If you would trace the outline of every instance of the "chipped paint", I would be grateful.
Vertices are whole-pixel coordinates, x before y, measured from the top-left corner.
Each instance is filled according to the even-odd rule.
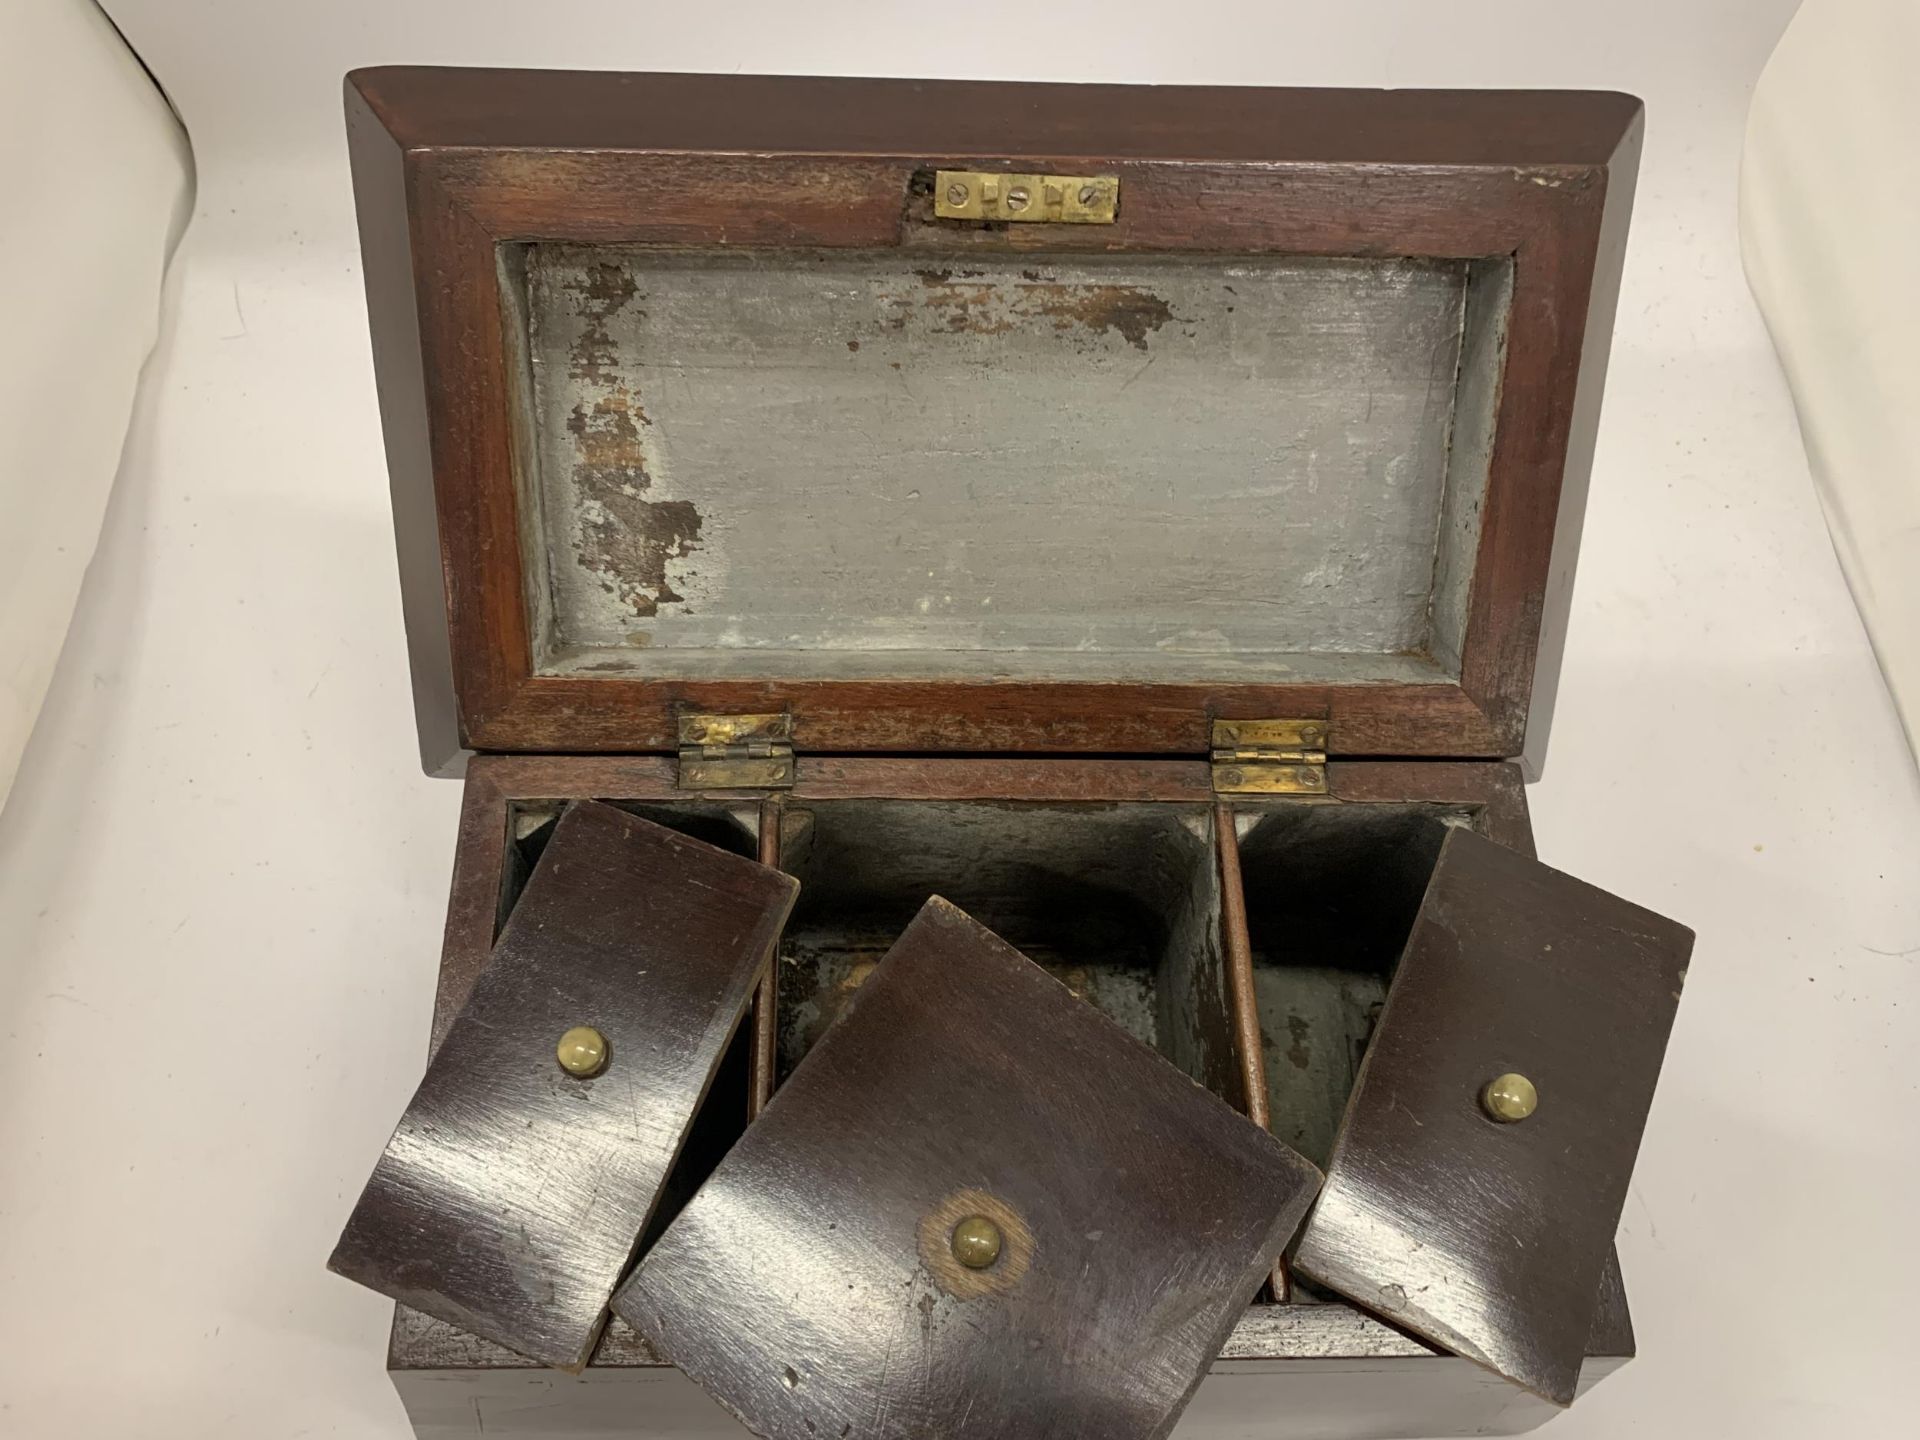
[[[1579,191],[1587,189],[1594,183],[1596,172],[1591,169],[1579,169],[1573,170],[1549,167],[1516,167],[1511,172],[1514,179],[1547,188]]]
[[[1311,1062],[1311,1051],[1308,1043],[1311,1036],[1311,1024],[1305,1017],[1297,1014],[1291,1014],[1286,1018],[1291,1042],[1285,1053],[1290,1063],[1300,1070],[1306,1070]]]
[[[1467,267],[1457,262],[981,254],[935,261],[882,253],[649,252],[537,245],[527,254],[527,302],[543,571],[529,583],[552,597],[548,660],[558,670],[606,663],[655,674],[697,658],[705,673],[753,674],[758,652],[778,652],[782,673],[999,674],[1414,679],[1434,624],[1435,543],[1473,555],[1471,527],[1441,523]]]
[[[575,288],[576,303],[585,322],[573,349],[570,373],[575,380],[598,384],[606,379],[609,368],[617,365],[617,351],[608,329],[611,317],[624,309],[637,294],[636,282],[623,266],[601,262],[586,267],[584,280]]]
[[[1049,321],[1057,332],[1085,331],[1088,335],[1117,334],[1138,351],[1148,350],[1148,336],[1177,318],[1167,300],[1137,285],[1068,283],[1033,269],[1022,269],[1019,282],[983,278],[982,270],[926,269],[915,272],[921,292],[889,297],[891,328],[906,329],[906,311],[916,305],[935,316],[935,331],[989,335],[1006,333],[1027,320]]]
[[[1030,283],[1023,285],[1015,307],[1026,307],[1053,320],[1059,330],[1079,325],[1091,331],[1116,332],[1136,349],[1147,350],[1147,336],[1177,318],[1166,300],[1142,288],[1126,285],[1104,285],[1082,286]]]
[[[586,265],[571,294],[581,325],[568,354],[568,373],[583,392],[569,413],[565,427],[573,442],[572,471],[578,498],[575,530],[578,561],[639,617],[656,617],[664,606],[685,604],[687,596],[675,587],[678,564],[699,550],[704,518],[691,501],[653,497],[655,461],[644,433],[653,423],[631,388],[618,377],[619,349],[609,328],[640,294],[636,280],[624,266],[603,262]],[[649,645],[650,632],[640,631],[623,636],[626,644]]]

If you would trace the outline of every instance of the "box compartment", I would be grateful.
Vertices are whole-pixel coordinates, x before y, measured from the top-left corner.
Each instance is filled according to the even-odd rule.
[[[852,800],[799,805],[786,812],[780,865],[803,883],[781,952],[777,1075],[783,1080],[857,992],[858,986],[929,897],[938,894],[992,929],[1113,1021],[1236,1105],[1240,1099],[1220,941],[1221,910],[1211,807],[1203,805],[1030,805],[999,803]]]
[[[1233,1008],[1225,973],[1231,917],[1219,870],[1223,815],[1233,818],[1257,997],[1269,999],[1257,1063],[1264,1087],[1278,1064],[1291,1073],[1291,1031],[1273,999],[1384,983],[1419,896],[1424,831],[1436,821],[1467,825],[1525,853],[1532,848],[1517,767],[1505,764],[1340,763],[1330,767],[1328,797],[1218,802],[1202,764],[1175,762],[802,761],[793,793],[704,796],[676,790],[672,762],[646,758],[498,756],[477,758],[469,772],[437,1017],[440,1024],[459,1006],[553,821],[571,798],[598,798],[739,853],[769,854],[762,835],[780,834],[785,863],[803,883],[782,951],[782,1011],[817,1007],[807,1041],[823,1033],[831,970],[884,954],[887,927],[936,892],[975,912],[1139,1037],[1169,1054],[1162,999],[1217,993]],[[1368,1436],[1520,1432],[1556,1412],[1460,1357],[1443,1354],[1298,1280],[1281,1301],[1264,1294],[1231,1333],[1214,1376],[1286,1376],[1287,1414],[1316,1417],[1307,1429],[1271,1422],[1275,1435]],[[684,1435],[737,1436],[738,1427],[616,1318],[578,1383],[554,1376],[507,1350],[402,1306],[397,1308],[388,1365],[421,1435],[477,1435],[476,1402],[489,1435],[508,1434],[517,1408],[538,1397],[544,1434],[591,1434],[631,1424],[629,1383]],[[744,1024],[662,1202],[673,1213],[750,1122],[755,1027]],[[1331,1069],[1313,1086],[1272,1085],[1274,1128],[1291,1143],[1336,1118],[1351,1078]],[[1633,1355],[1633,1337],[1617,1267],[1608,1265],[1582,1383],[1594,1383]],[[1242,1433],[1248,1421],[1237,1388],[1204,1381],[1182,1424],[1196,1435]],[[1229,1048],[1171,1046],[1170,1059],[1209,1072],[1208,1086],[1245,1110],[1247,1061]],[[757,1305],[750,1256],[741,1257],[741,1305]],[[1341,914],[1370,924],[1370,939],[1336,933]],[[1379,1403],[1355,1410],[1361,1390]]]
[[[1472,813],[1459,807],[1398,805],[1322,806],[1300,804],[1268,807],[1238,814],[1239,854],[1271,1132],[1324,1169],[1363,1054],[1436,857],[1443,823],[1471,824]]]

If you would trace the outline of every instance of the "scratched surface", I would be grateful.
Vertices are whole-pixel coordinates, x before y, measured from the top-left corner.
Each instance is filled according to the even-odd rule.
[[[1680,996],[1693,937],[1684,927],[1462,830],[1448,830],[1365,1058],[1327,1172],[1327,1185],[1295,1252],[1297,1270],[1400,1326],[1504,1375],[1529,1391],[1565,1406],[1574,1398],[1618,1221]],[[1504,1126],[1485,1116],[1477,1098],[1487,1082],[1511,1070],[1532,1078],[1541,1097],[1535,1115]]]
[[[1292,258],[970,257],[966,261],[870,254],[640,253],[534,245],[523,255],[529,386],[533,589],[546,669],[847,674],[968,668],[1170,678],[1303,669],[1313,655],[1341,657],[1355,676],[1405,678],[1405,656],[1433,648],[1436,565],[1445,578],[1441,608],[1463,604],[1479,504],[1446,505],[1448,488],[1477,497],[1486,448],[1477,442],[1448,475],[1470,268],[1463,263]],[[1477,344],[1476,364],[1493,365],[1498,345]]]
[[[1109,1022],[953,906],[933,900],[877,969],[843,1019],[821,1041],[621,1289],[614,1307],[654,1348],[707,1387],[757,1434],[779,1440],[896,1440],[905,1436],[1038,1436],[1133,1440],[1167,1434],[1310,1201],[1319,1172]],[[950,1220],[971,1211],[996,1216],[1007,1242],[987,1270],[960,1271],[946,1243]]]
[[[455,1019],[381,1158],[331,1258],[331,1268],[413,1307],[545,1363],[570,1369],[584,1364],[604,1321],[608,1298],[630,1259],[793,899],[793,880],[605,805],[575,805],[561,818],[469,999]],[[610,1059],[599,1077],[578,1080],[561,1070],[554,1055],[558,1036],[577,1023],[599,1027],[609,1042]]]

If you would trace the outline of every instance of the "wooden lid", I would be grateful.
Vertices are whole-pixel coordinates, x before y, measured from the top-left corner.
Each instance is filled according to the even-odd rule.
[[[788,713],[799,752],[1204,754],[1212,719],[1316,718],[1336,755],[1508,757],[1545,741],[1641,129],[1637,100],[1593,93],[1300,91],[386,69],[349,77],[349,127],[423,744],[430,769],[458,750],[670,752],[681,713]],[[946,218],[1010,176],[1036,180],[1041,209],[1117,184],[1117,215],[1107,224]]]
[[[1396,1324],[1564,1406],[1575,1396],[1607,1262],[1678,1006],[1693,941],[1692,931],[1462,829],[1449,829],[1358,1076],[1329,1162],[1326,1185],[1294,1253],[1296,1269]]]
[[[586,801],[564,813],[464,1007],[457,1014],[345,1227],[329,1268],[413,1307],[547,1364],[575,1371],[584,1366],[605,1320],[608,1300],[636,1250],[691,1125],[768,960],[799,886],[790,877],[608,806]]]
[[[917,1432],[923,1417],[965,1417],[946,1433],[1143,1439],[1167,1435],[1308,1206],[1321,1177],[1311,1166],[950,904],[931,899],[830,1029],[658,1241],[614,1300],[615,1311],[753,1430],[774,1440],[883,1440]]]

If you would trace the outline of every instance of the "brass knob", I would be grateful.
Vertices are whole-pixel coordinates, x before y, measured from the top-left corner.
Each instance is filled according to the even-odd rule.
[[[956,1260],[968,1269],[981,1270],[992,1266],[999,1258],[1003,1244],[1002,1231],[993,1221],[982,1215],[972,1215],[961,1220],[954,1228],[951,1238],[951,1249]]]
[[[1482,1106],[1492,1118],[1502,1123],[1516,1123],[1525,1120],[1534,1114],[1539,1102],[1538,1090],[1526,1076],[1516,1073],[1506,1073],[1489,1082],[1481,1094]]]
[[[604,1069],[608,1058],[608,1044],[603,1034],[595,1028],[583,1025],[570,1028],[561,1036],[556,1049],[557,1061],[568,1074],[580,1078],[590,1078]]]

